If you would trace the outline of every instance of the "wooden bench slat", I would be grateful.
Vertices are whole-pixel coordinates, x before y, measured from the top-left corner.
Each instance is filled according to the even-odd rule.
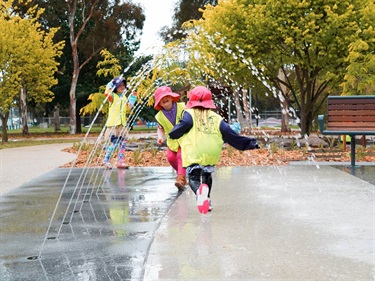
[[[360,134],[365,134],[366,131],[366,135],[375,135],[375,132],[369,128],[357,128],[339,127],[327,127],[327,131],[335,131],[339,134],[347,134],[343,132],[356,132],[361,131],[362,133]]]
[[[375,129],[375,122],[364,122],[354,121],[356,122],[348,121],[331,121],[327,123],[328,126],[335,125],[335,124],[339,124],[343,126],[362,126],[373,127],[374,131]]]
[[[334,115],[332,116],[328,116],[328,123],[329,123],[333,121],[352,122],[358,121],[365,122],[375,122],[375,115],[371,116],[373,115],[355,116],[356,115],[350,116],[338,116]]]
[[[374,110],[375,112],[375,104],[335,104],[333,105],[328,105],[328,110],[346,110],[350,109],[355,110]]]
[[[332,96],[328,97],[328,116],[326,125],[327,129],[324,129],[324,115],[319,115],[318,118],[319,128],[323,135],[350,135],[353,139],[357,135],[375,135],[375,95],[370,96]],[[351,141],[351,166],[355,167],[355,141]]]
[[[328,105],[335,104],[375,104],[375,100],[371,98],[366,98],[356,97],[358,98],[344,99],[343,98],[335,99],[329,98],[328,101]]]
[[[356,111],[352,110],[348,110],[344,111],[330,111],[328,114],[328,116],[375,116],[375,110],[373,111],[360,110]]]
[[[371,127],[358,127],[342,126],[339,124],[334,124],[332,125],[328,127],[327,126],[327,130],[334,130],[332,129],[339,130],[343,130],[344,127],[346,129],[344,130],[348,130],[365,131],[373,131]]]
[[[349,132],[354,133],[352,132],[362,132],[359,134],[364,135],[375,135],[375,132],[370,130],[371,129],[361,128],[351,128],[337,127],[333,127],[331,128],[327,128],[326,132],[327,131],[333,132],[332,131],[336,132],[337,135],[345,135]],[[355,133],[357,134],[359,133]]]

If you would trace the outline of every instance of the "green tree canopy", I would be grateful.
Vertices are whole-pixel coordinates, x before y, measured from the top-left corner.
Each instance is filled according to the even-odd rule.
[[[361,11],[360,15],[360,19],[357,32],[352,37],[352,41],[349,45],[349,54],[347,58],[348,67],[344,77],[344,81],[342,84],[343,88],[343,92],[345,95],[360,94],[373,95],[375,91],[375,29],[374,25],[375,21],[375,3],[370,1]]]
[[[80,1],[76,0],[67,1],[53,0],[32,0],[41,7],[45,7],[47,11],[41,19],[42,26],[46,29],[53,27],[61,27],[58,38],[66,42],[61,59],[61,66],[59,70],[59,84],[52,89],[58,96],[58,103],[69,106],[70,124],[70,133],[74,134],[81,130],[78,109],[86,103],[88,95],[103,83],[102,79],[95,76],[96,71],[95,67],[98,60],[100,59],[98,55],[100,51],[106,48],[123,62],[131,60],[140,43],[140,35],[145,18],[143,11],[139,4],[129,1],[113,0],[115,1],[99,0]]]
[[[53,38],[58,28],[52,28],[47,31],[43,31],[38,21],[43,11],[35,6],[29,9],[26,14],[20,14],[17,6],[13,5],[13,1],[6,1],[0,0],[0,28],[7,36],[0,36],[0,72],[0,112],[2,123],[3,137],[3,141],[7,141],[6,126],[9,115],[10,109],[15,106],[19,101],[21,107],[24,133],[27,133],[27,112],[24,112],[27,100],[33,99],[36,103],[52,101],[54,95],[49,89],[58,82],[54,77],[58,64],[55,60],[61,55],[61,51],[64,45],[63,42],[53,43]]]
[[[259,0],[230,0],[219,2],[218,6],[206,6],[202,19],[195,21],[193,37],[192,41],[200,42],[200,48],[205,48],[205,52],[211,54],[214,60],[224,64],[227,73],[237,73],[234,78],[239,80],[238,74],[242,73],[247,76],[254,76],[288,104],[283,108],[300,119],[301,134],[310,133],[312,122],[325,98],[330,94],[336,94],[342,91],[341,87],[347,73],[356,74],[351,68],[356,66],[352,62],[368,61],[367,69],[372,69],[373,48],[355,48],[355,43],[360,39],[363,45],[373,46],[373,17],[375,13],[374,6],[371,0],[345,2],[336,0],[301,1],[297,0],[280,1],[274,0],[265,1]],[[360,57],[350,57],[350,50],[360,50]],[[373,74],[366,70],[362,74],[370,74],[369,80],[373,80]],[[249,71],[243,71],[245,67]]]

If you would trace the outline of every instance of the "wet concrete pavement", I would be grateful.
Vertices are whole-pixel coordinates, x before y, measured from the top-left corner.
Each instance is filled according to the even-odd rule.
[[[199,215],[192,192],[188,189],[179,194],[173,184],[175,176],[168,167],[131,168],[127,170],[79,169],[55,169],[0,197],[1,218],[0,223],[0,268],[1,280],[346,280],[375,280],[375,184],[370,182],[374,179],[375,166],[367,166],[363,173],[371,180],[364,180],[348,172],[329,166],[293,165],[280,167],[227,167],[218,169],[213,175],[214,187],[212,192],[213,212],[207,215]]]
[[[27,147],[23,147],[8,149],[0,149],[0,196],[1,196],[21,185],[27,183],[34,178],[38,176],[53,170],[58,167],[72,161],[76,158],[75,154],[61,151],[65,148],[71,147],[74,140],[70,143],[60,143]]]
[[[11,192],[0,198],[1,220],[0,242],[1,246],[1,280],[141,280],[143,273],[143,265],[154,234],[161,220],[177,197],[177,190],[172,187],[175,179],[168,168],[154,168],[142,169],[134,168],[130,170],[114,170],[94,169],[87,171],[83,169],[56,169]],[[86,180],[79,180],[83,176]]]
[[[71,139],[71,143],[58,143],[42,145],[23,147],[8,149],[0,149],[0,196],[1,196],[41,175],[53,170],[58,167],[75,160],[76,156],[77,155],[62,151],[65,148],[71,147],[75,143],[79,144],[82,140],[83,143],[88,142],[93,143],[97,141],[97,138],[89,138],[82,139]],[[143,138],[156,138],[156,132],[146,133],[134,133],[130,132],[127,138],[132,138],[136,139]]]
[[[318,169],[313,166],[287,166],[285,167],[248,167],[222,168],[215,173],[214,182],[215,189],[211,195],[215,209],[208,217],[196,215],[195,203],[190,192],[183,193],[176,201],[161,223],[150,249],[145,270],[145,280],[375,280],[375,264],[374,185],[337,169],[327,166]]]

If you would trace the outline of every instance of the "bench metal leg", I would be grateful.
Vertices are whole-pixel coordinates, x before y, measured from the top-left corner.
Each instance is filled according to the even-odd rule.
[[[351,167],[354,168],[355,166],[355,136],[351,135]]]

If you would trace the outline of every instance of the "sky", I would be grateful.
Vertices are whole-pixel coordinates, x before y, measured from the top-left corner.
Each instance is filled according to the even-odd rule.
[[[158,31],[164,26],[171,26],[172,22],[173,8],[177,0],[132,0],[136,3],[140,3],[144,7],[146,19],[144,25],[140,48],[137,53],[146,55],[151,54],[157,52],[157,48],[165,44],[157,37]]]

